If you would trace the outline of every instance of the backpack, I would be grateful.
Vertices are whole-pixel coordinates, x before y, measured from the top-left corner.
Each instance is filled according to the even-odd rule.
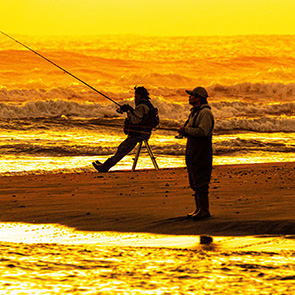
[[[125,119],[124,126],[124,133],[127,134],[149,133],[150,133],[152,129],[156,128],[159,124],[160,120],[159,121],[158,109],[153,106],[150,102],[151,101],[143,101],[141,102],[149,107],[149,116],[141,123],[142,124],[134,125],[129,122],[128,118]]]
[[[146,125],[152,129],[156,128],[159,125],[160,121],[158,113],[158,108],[155,108],[149,101],[145,101],[147,102],[144,102],[149,108],[150,109],[149,114],[149,116],[147,120],[146,121]]]

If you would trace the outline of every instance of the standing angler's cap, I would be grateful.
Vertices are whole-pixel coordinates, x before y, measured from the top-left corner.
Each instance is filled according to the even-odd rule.
[[[208,94],[205,88],[201,87],[197,87],[192,90],[186,90],[186,92],[190,95],[197,95],[205,99],[207,99],[208,95]]]

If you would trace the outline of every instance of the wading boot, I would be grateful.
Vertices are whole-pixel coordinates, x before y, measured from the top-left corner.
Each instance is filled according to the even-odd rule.
[[[192,216],[196,215],[199,211],[199,209],[200,211],[199,206],[200,208],[197,195],[196,193],[192,196],[194,196],[196,208],[193,212],[187,214],[187,218],[192,218]]]
[[[200,208],[198,212],[197,213],[192,215],[191,217],[193,220],[197,220],[206,218],[211,217],[211,215],[209,211],[209,198],[207,194],[200,194],[198,197],[199,208]]]

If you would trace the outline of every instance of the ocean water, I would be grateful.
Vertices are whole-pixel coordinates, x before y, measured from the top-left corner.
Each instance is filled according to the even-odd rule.
[[[200,244],[199,236],[176,236],[133,233],[120,234],[116,233],[101,233],[79,232],[72,229],[55,225],[31,225],[15,223],[6,224],[2,223],[0,227],[1,254],[0,259],[1,278],[0,285],[0,294],[186,294],[294,294],[295,288],[295,247],[294,236],[252,237],[214,237],[211,245]]]
[[[150,139],[150,143],[160,168],[184,166],[185,139],[175,139],[175,130],[185,122],[190,108],[185,90],[200,86],[206,87],[210,96],[209,101],[216,120],[215,132],[213,141],[215,165],[224,164],[295,161],[295,75],[295,36],[174,37],[165,38],[132,36],[92,36],[76,38],[13,36],[119,103],[133,103],[133,89],[135,85],[143,85],[149,90],[153,104],[158,107],[161,123]],[[14,223],[0,223],[0,254],[0,294],[231,294],[294,294],[295,266],[294,236],[254,237],[214,237],[212,245],[200,245],[198,236],[168,236],[132,233],[80,232],[57,225],[34,225]],[[94,159],[103,160],[115,152],[118,145],[125,137],[122,128],[124,117],[116,112],[116,105],[5,36],[0,35],[0,175],[52,173],[94,170],[91,163]],[[134,153],[130,153],[112,170],[131,170]],[[150,159],[143,150],[138,163],[139,168],[153,168]]]
[[[294,56],[295,36],[278,36],[189,37],[162,37],[123,36],[59,37],[12,36],[30,47],[97,89],[120,104],[127,103],[133,104],[133,89],[135,85],[144,85],[149,91],[153,104],[158,107],[161,122],[159,129],[153,132],[150,144],[161,168],[184,166],[185,139],[175,139],[175,128],[182,126],[188,115],[190,107],[185,90],[200,86],[206,87],[210,96],[209,101],[216,119],[214,142],[214,164],[248,163],[294,161],[295,157],[295,61]],[[124,116],[116,112],[116,105],[59,69],[5,36],[0,35],[0,155],[0,174],[18,174],[78,171],[88,171],[93,169],[91,163],[94,159],[105,160],[125,138],[122,128]],[[130,153],[113,170],[131,170],[134,154]],[[152,163],[144,150],[138,162],[138,168],[153,168]]]

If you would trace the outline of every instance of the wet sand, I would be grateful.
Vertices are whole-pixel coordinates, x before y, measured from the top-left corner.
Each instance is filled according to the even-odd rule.
[[[70,174],[55,174],[0,177],[0,222],[57,223],[85,231],[147,232],[164,234],[193,235],[207,234],[222,236],[237,236],[275,234],[291,235],[295,234],[295,163],[271,163],[267,164],[235,165],[214,166],[210,189],[210,209],[213,216],[208,219],[197,221],[186,219],[186,214],[194,209],[194,201],[188,181],[187,170],[183,168],[152,170],[143,170],[132,172],[116,172],[100,173],[94,172]]]

